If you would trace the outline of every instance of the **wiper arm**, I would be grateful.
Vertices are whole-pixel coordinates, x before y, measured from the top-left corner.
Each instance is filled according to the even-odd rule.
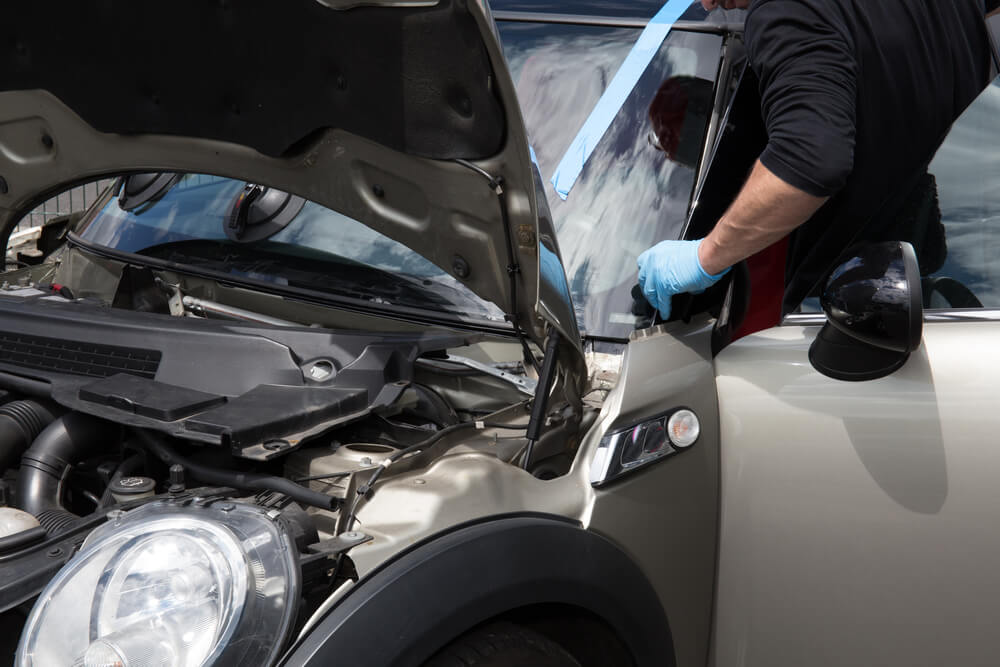
[[[185,295],[182,299],[184,310],[198,315],[207,316],[211,315],[226,319],[230,319],[285,327],[294,326],[304,326],[298,323],[276,318],[212,301],[197,298]]]
[[[180,285],[169,283],[158,277],[154,279],[159,288],[168,296],[171,315],[179,316],[188,313],[204,317],[214,316],[219,318],[285,327],[302,325],[298,323],[231,306],[217,302],[185,295],[181,291]]]
[[[449,354],[447,357],[433,358],[417,358],[416,363],[432,368],[438,367],[438,362],[452,363],[470,368],[512,384],[521,392],[534,397],[537,385],[537,381],[531,378],[514,374],[490,365],[468,358]]]

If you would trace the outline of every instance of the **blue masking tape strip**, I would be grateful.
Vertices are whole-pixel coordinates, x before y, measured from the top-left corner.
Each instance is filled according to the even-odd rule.
[[[551,180],[557,194],[565,200],[594,149],[606,132],[631,92],[672,28],[673,24],[692,5],[692,0],[668,0],[655,16],[650,20],[561,160]]]

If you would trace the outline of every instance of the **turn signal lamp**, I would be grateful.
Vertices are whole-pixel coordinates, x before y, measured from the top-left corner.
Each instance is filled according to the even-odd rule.
[[[681,408],[662,416],[605,435],[598,448],[591,466],[591,483],[595,486],[600,486],[618,478],[627,473],[668,457],[692,446],[700,437],[700,422],[695,413],[689,409]]]

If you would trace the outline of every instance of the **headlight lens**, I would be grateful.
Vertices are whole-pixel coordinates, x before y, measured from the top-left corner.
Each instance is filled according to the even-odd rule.
[[[267,664],[279,649],[295,610],[287,602],[297,600],[298,566],[290,536],[258,507],[228,501],[205,507],[182,507],[168,501],[150,503],[94,531],[79,552],[42,593],[25,627],[18,653],[20,665],[71,665],[85,667],[199,666],[209,664]]]
[[[110,651],[117,651],[122,658],[141,656],[140,664],[166,664],[186,667],[201,665],[218,645],[229,637],[246,598],[247,575],[238,543],[217,526],[214,533],[203,527],[169,528],[165,526],[157,533],[136,539],[134,544],[124,546],[102,573],[92,618],[92,633],[99,637],[85,652],[84,666],[92,667],[109,664],[104,656]],[[130,664],[137,661],[121,659],[118,664]]]

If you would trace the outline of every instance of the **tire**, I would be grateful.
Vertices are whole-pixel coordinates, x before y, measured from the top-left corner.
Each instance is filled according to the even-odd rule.
[[[543,636],[525,628],[505,622],[489,624],[463,635],[454,641],[425,663],[424,667],[580,667],[579,663],[560,646]]]

